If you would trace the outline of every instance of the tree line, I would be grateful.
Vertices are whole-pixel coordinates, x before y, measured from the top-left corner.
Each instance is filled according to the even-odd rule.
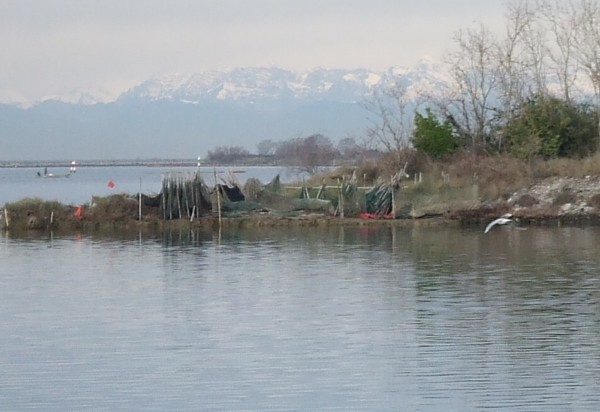
[[[503,34],[497,35],[483,24],[457,31],[453,36],[454,48],[448,52],[444,63],[450,80],[433,91],[418,91],[401,82],[391,80],[366,100],[365,105],[371,115],[372,126],[358,139],[347,138],[334,145],[327,137],[317,134],[281,142],[265,140],[257,145],[258,156],[313,172],[321,165],[329,165],[337,159],[356,162],[385,152],[398,155],[398,162],[405,150],[415,150],[438,160],[460,149],[477,153],[509,153],[526,161],[533,158],[582,157],[600,150],[600,6],[597,0],[519,0],[506,4]],[[209,160],[222,162],[251,154],[242,147],[220,147],[209,152]]]
[[[432,93],[420,95],[411,112],[410,90],[405,85],[390,83],[367,105],[377,120],[369,132],[372,142],[397,153],[409,146],[438,159],[460,148],[473,151],[508,152],[525,159],[541,156],[545,158],[587,156],[600,148],[600,8],[597,0],[539,0],[511,2],[506,7],[504,33],[498,37],[482,24],[454,33],[455,48],[447,54],[446,63],[451,82]]]
[[[357,164],[369,158],[376,158],[383,154],[379,151],[360,145],[354,138],[350,137],[342,139],[335,145],[329,138],[321,134],[314,134],[304,137],[299,137],[281,141],[266,139],[257,144],[257,153],[252,153],[247,149],[241,146],[220,146],[208,152],[207,161],[220,164],[241,164],[245,163],[283,165],[293,167],[311,174],[316,173],[320,167],[338,164]]]

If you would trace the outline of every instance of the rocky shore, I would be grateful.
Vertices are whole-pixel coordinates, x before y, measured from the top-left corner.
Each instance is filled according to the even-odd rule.
[[[462,210],[453,212],[451,217],[458,220],[465,224],[483,224],[483,222],[506,213],[510,213],[520,220],[522,224],[531,225],[558,225],[562,224],[577,225],[600,225],[600,176],[587,176],[582,178],[568,177],[553,177],[541,180],[530,186],[519,190],[506,199],[501,199],[491,202],[482,202],[479,207],[469,210]]]

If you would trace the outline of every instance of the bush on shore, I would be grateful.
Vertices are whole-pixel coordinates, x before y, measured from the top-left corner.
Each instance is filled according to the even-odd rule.
[[[323,196],[331,200],[336,209],[339,196],[339,184],[346,188],[351,178],[355,188],[366,191],[382,182],[389,185],[400,170],[405,170],[402,180],[392,182],[398,191],[395,200],[397,217],[420,217],[430,215],[450,215],[458,211],[480,211],[497,201],[506,205],[509,198],[518,192],[531,187],[538,181],[551,177],[566,177],[583,178],[587,176],[600,176],[600,154],[578,159],[561,158],[523,160],[507,154],[486,155],[460,151],[442,159],[433,159],[419,152],[406,150],[405,152],[386,155],[377,162],[366,162],[355,167],[343,167],[323,175],[315,176],[308,181],[301,183],[303,187],[312,187],[306,194],[313,200],[323,189]],[[55,201],[46,201],[36,198],[28,198],[5,204],[0,219],[0,228],[6,227],[7,217],[14,229],[53,229],[82,227],[87,224],[124,225],[139,220],[139,205],[137,196],[122,194],[105,197],[94,197],[91,204],[79,206],[68,206]],[[163,219],[160,200],[144,197],[142,204],[142,221],[155,223]],[[576,204],[574,193],[564,190],[556,195],[551,207],[555,208],[567,203]],[[355,198],[347,197],[344,206],[348,216],[353,216],[366,209]],[[540,199],[521,193],[517,202],[520,207],[533,207]],[[591,193],[588,206],[600,209],[599,194]],[[297,187],[286,196],[298,199]]]
[[[435,160],[414,150],[407,150],[399,154],[387,154],[377,162],[366,162],[355,168],[347,168],[341,172],[336,170],[335,175],[345,174],[350,175],[354,172],[358,178],[360,184],[371,185],[379,178],[388,179],[405,166],[409,177],[407,181],[421,178],[421,182],[434,187],[444,185],[452,187],[466,187],[475,183],[480,187],[479,195],[483,201],[507,197],[519,189],[530,186],[535,182],[550,177],[583,177],[593,175],[600,175],[600,153],[582,158],[560,158],[546,159],[538,158],[527,161],[508,154],[495,154],[491,155],[460,151],[443,159]]]

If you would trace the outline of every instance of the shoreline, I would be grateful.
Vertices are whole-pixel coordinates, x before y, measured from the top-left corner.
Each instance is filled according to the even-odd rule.
[[[188,230],[197,230],[209,232],[244,230],[258,230],[276,228],[333,228],[337,227],[360,228],[406,228],[410,229],[451,228],[463,228],[467,227],[483,229],[494,217],[485,212],[478,214],[471,210],[460,218],[456,216],[436,216],[420,218],[386,219],[366,219],[351,217],[344,218],[313,214],[290,217],[283,217],[268,215],[257,215],[230,217],[223,217],[220,224],[217,216],[203,216],[193,220],[185,219],[164,220],[153,217],[145,219],[123,219],[116,221],[110,221],[94,219],[45,219],[32,226],[30,216],[28,220],[22,219],[10,220],[7,228],[4,216],[0,220],[0,232],[15,234],[30,233],[77,234],[114,233],[114,234],[130,232],[153,233]],[[600,214],[580,214],[574,215],[516,216],[521,227],[589,227],[600,226]]]
[[[70,167],[73,161],[75,161],[78,167],[84,168],[87,167],[180,167],[198,167],[198,159],[173,159],[167,158],[163,159],[157,158],[155,159],[142,159],[92,160],[32,160],[10,161],[0,161],[0,168],[33,168],[56,167]],[[205,161],[201,161],[201,167],[217,168],[252,167],[292,167],[294,166],[280,165],[275,162],[263,163],[249,163],[241,162],[233,164],[221,164]]]
[[[92,205],[76,206],[38,199],[28,199],[4,205],[0,210],[0,232],[27,232],[80,233],[136,231],[162,231],[199,229],[209,231],[279,227],[401,227],[418,228],[441,227],[476,227],[483,230],[487,224],[500,216],[509,213],[523,226],[565,227],[600,226],[600,176],[587,176],[583,178],[561,177],[547,178],[513,193],[510,197],[489,201],[477,197],[476,192],[457,189],[454,197],[443,197],[437,192],[428,193],[421,198],[402,198],[396,205],[400,205],[402,212],[397,214],[395,219],[379,218],[340,217],[333,207],[294,202],[291,198],[271,194],[265,205],[273,205],[279,212],[270,207],[250,208],[224,208],[220,225],[218,214],[218,200],[206,195],[207,204],[202,206],[203,213],[193,219],[194,211],[178,206],[180,218],[166,219],[166,213],[160,208],[161,202],[151,198],[143,200],[125,195],[113,195],[106,198],[100,198]]]

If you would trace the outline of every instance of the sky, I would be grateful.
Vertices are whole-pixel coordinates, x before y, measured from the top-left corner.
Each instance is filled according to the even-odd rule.
[[[151,77],[166,74],[188,74],[239,67],[275,66],[299,72],[315,67],[334,68],[365,68],[382,71],[392,66],[411,66],[425,55],[439,61],[453,47],[452,36],[457,31],[481,23],[492,29],[502,27],[505,0],[170,0],[0,0],[0,102],[29,102],[59,96],[77,95],[86,91],[110,101],[127,89]]]

